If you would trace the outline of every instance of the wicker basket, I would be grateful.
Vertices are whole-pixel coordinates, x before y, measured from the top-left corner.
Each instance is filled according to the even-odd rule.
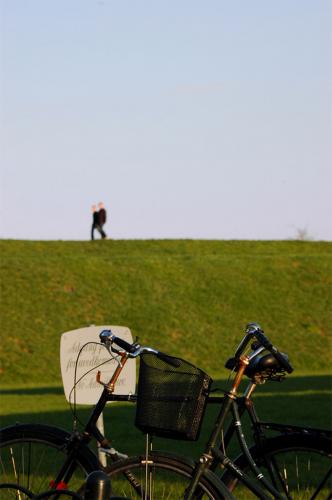
[[[135,425],[143,432],[162,437],[194,441],[198,439],[207,400],[212,379],[198,368],[179,358],[172,358],[179,365],[175,367],[154,355],[149,353],[141,356],[138,387]]]

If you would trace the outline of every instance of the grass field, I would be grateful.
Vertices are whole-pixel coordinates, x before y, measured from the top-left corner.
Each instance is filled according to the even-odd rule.
[[[331,244],[322,242],[188,241],[109,241],[88,242],[52,242],[0,241],[1,259],[1,414],[1,426],[20,421],[41,421],[70,428],[71,416],[62,392],[59,365],[59,340],[62,332],[93,324],[117,324],[129,326],[141,342],[182,357],[201,367],[224,386],[227,375],[223,362],[233,353],[247,322],[258,321],[272,341],[290,356],[296,371],[283,384],[271,383],[257,390],[257,405],[266,420],[288,421],[327,427],[331,424],[331,380],[329,376],[331,357],[332,284]],[[134,409],[125,405],[113,406],[106,411],[105,424],[115,439],[115,445],[124,442],[130,454],[141,446],[140,434],[131,425]],[[200,442],[187,445],[195,454],[201,446]],[[88,408],[80,408],[83,421],[88,416]],[[177,443],[168,443],[166,447],[179,447]],[[207,427],[212,420],[212,415],[207,418]]]
[[[0,241],[1,259],[0,279],[1,287],[1,340],[0,351],[1,427],[19,422],[40,422],[71,429],[72,416],[63,394],[59,364],[59,340],[63,332],[93,324],[127,325],[141,342],[192,362],[213,376],[215,387],[226,388],[228,372],[224,367],[225,360],[232,355],[247,322],[258,321],[275,344],[290,356],[295,372],[282,383],[270,382],[258,388],[255,399],[257,411],[263,420],[327,428],[331,426],[331,380],[330,373],[331,351],[331,285],[332,281],[331,244],[315,242],[126,241],[59,242]],[[128,404],[108,405],[104,413],[105,430],[114,447],[130,455],[144,451],[144,438],[134,425],[135,405]],[[218,408],[208,406],[199,441],[185,442],[156,439],[153,447],[197,458],[211,430]],[[91,408],[81,406],[78,413],[81,423],[87,420]],[[237,497],[246,500],[248,491],[237,490]],[[230,451],[234,456],[239,450],[234,446]],[[248,422],[244,422],[248,434]]]
[[[327,375],[301,376],[296,377],[292,375],[281,383],[271,382],[257,389],[257,393],[254,399],[259,414],[263,420],[325,428],[330,428],[331,418],[331,378]],[[33,422],[46,423],[70,429],[72,422],[72,415],[65,400],[61,386],[36,386],[32,387],[15,388],[2,388],[2,426],[10,425],[17,422]],[[135,405],[129,404],[110,404],[104,412],[105,428],[107,435],[111,437],[116,448],[131,454],[142,452],[143,442],[142,434],[133,426],[135,415]],[[187,453],[195,457],[201,451],[216,416],[217,408],[210,407],[207,411],[200,437],[197,442],[189,443],[158,439],[156,443],[156,447]],[[86,421],[90,412],[90,407],[79,406],[79,417],[82,422]],[[227,387],[226,380],[217,380],[214,385],[220,388]]]

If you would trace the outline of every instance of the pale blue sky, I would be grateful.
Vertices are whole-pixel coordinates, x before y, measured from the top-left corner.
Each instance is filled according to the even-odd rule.
[[[1,30],[1,189],[0,238],[89,240],[91,204],[104,201],[110,217],[106,230],[111,238],[287,239],[295,237],[299,229],[305,229],[313,239],[332,240],[332,65],[332,0],[326,0],[43,0],[0,0]]]

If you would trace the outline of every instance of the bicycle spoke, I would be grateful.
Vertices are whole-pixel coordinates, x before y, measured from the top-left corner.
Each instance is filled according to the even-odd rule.
[[[36,431],[36,438],[23,437],[7,444],[3,441],[0,447],[0,483],[16,484],[33,492],[35,495],[43,491],[48,491],[51,487],[51,483],[57,476],[66,459],[66,455],[63,451],[63,448],[42,440],[42,436]],[[78,456],[78,460],[73,469],[71,474],[70,485],[70,490],[81,489],[86,477],[86,473],[80,464],[80,459]],[[17,496],[18,500],[22,494],[18,493]],[[91,471],[99,467],[94,467]]]
[[[324,476],[321,482],[318,486],[317,489],[311,498],[311,500],[314,500],[327,484],[329,480],[330,479],[331,479],[332,470],[332,466],[329,471],[327,473],[325,477]],[[328,499],[331,499],[332,497],[332,492],[328,497]]]
[[[331,478],[331,467],[326,473],[326,466],[329,462],[324,462],[323,458],[316,452],[316,456],[299,451],[274,457],[269,461],[270,469],[270,475],[277,475],[279,479],[279,489],[281,488],[288,498],[308,499],[313,500],[322,492],[327,496],[330,492],[328,483]]]

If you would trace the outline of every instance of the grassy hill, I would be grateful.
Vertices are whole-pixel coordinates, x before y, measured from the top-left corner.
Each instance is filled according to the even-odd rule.
[[[289,354],[298,374],[327,373],[330,367],[332,315],[332,274],[331,243],[290,241],[284,242],[171,240],[70,242],[4,241],[0,242],[1,258],[1,343],[0,347],[1,369],[0,385],[5,386],[43,384],[61,385],[59,365],[59,339],[62,332],[92,324],[115,324],[128,326],[141,342],[189,360],[217,378],[225,377],[224,360],[233,353],[246,324],[251,321],[258,321],[275,344]]]

